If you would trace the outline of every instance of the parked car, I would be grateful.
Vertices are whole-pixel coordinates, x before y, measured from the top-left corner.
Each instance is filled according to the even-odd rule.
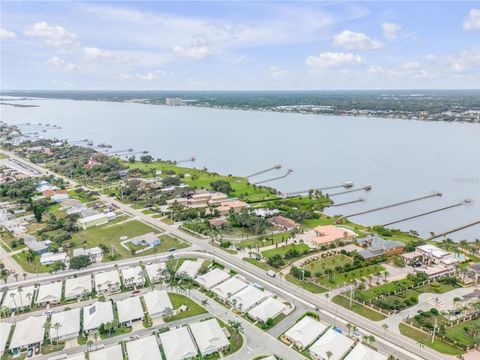
[[[27,357],[31,357],[33,354],[33,348],[28,348],[27,353]]]
[[[38,345],[36,346],[35,346],[34,350],[36,355],[40,353],[40,346]]]
[[[42,314],[45,316],[47,316],[53,314],[55,311],[51,309],[47,310]]]
[[[134,294],[139,294],[140,292],[140,290],[135,290],[131,293]]]

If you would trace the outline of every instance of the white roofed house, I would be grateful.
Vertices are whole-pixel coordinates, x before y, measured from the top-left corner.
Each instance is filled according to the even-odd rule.
[[[180,266],[177,271],[177,274],[183,274],[190,277],[191,278],[195,278],[199,272],[203,264],[202,260],[195,261],[189,260],[185,260]]]
[[[346,360],[387,360],[387,356],[379,353],[376,351],[362,344],[357,344],[353,350],[343,359]]]
[[[20,310],[30,308],[33,300],[34,300],[34,296],[35,290],[34,286],[30,286],[26,287],[21,287],[10,289],[7,292],[4,296],[4,298],[2,306],[4,306],[11,310]]]
[[[248,311],[266,299],[270,294],[267,293],[251,285],[250,285],[229,298],[229,303],[233,305],[234,307],[242,312],[246,312]]]
[[[36,304],[39,306],[46,306],[49,304],[51,305],[60,303],[61,299],[62,291],[62,281],[57,281],[59,282],[54,282],[45,284],[41,284],[38,291],[36,299]]]
[[[343,358],[347,352],[351,350],[354,345],[354,341],[330,328],[308,349],[313,358],[320,360],[339,360]],[[333,354],[328,358],[327,353]]]
[[[156,337],[152,335],[134,341],[130,341],[126,343],[126,347],[129,360],[162,360],[162,358],[159,347]]]
[[[274,319],[278,316],[288,308],[288,306],[282,302],[272,297],[270,297],[248,311],[248,315],[252,318],[261,322],[266,323],[268,319]]]
[[[4,353],[8,339],[9,339],[10,333],[12,327],[12,323],[2,322],[0,322],[0,355],[1,357]]]
[[[91,247],[93,248],[84,249],[86,248],[81,248],[73,249],[73,252],[72,256],[74,257],[79,256],[87,256],[89,257],[91,262],[93,263],[102,262],[103,258],[103,250],[99,247]]]
[[[212,290],[221,300],[226,301],[230,297],[249,285],[238,277],[233,277],[228,280],[212,288]]]
[[[161,344],[163,348],[164,353],[167,360],[180,360],[194,357],[198,355],[197,349],[193,341],[189,331],[187,327],[182,327],[162,333],[159,336]]]
[[[196,278],[196,282],[201,286],[209,290],[213,288],[215,286],[230,278],[230,275],[226,272],[220,269],[216,268]]]
[[[23,348],[30,347],[43,344],[45,330],[44,325],[47,319],[47,316],[32,316],[23,320],[17,321],[10,344],[9,348],[12,350],[19,350]]]
[[[87,216],[83,218],[78,219],[78,223],[80,227],[84,230],[94,226],[99,226],[108,223],[109,219],[109,217],[105,214],[99,213],[93,215]]]
[[[229,341],[218,323],[217,319],[208,319],[210,320],[203,321],[190,325],[190,329],[200,352],[204,356],[227,349],[229,345]]]
[[[311,344],[325,331],[327,327],[318,321],[309,316],[305,316],[287,331],[283,336],[285,338],[299,348],[303,349],[307,347]]]
[[[110,301],[105,302],[95,302],[94,304],[87,306],[83,308],[83,329],[86,333],[97,329],[101,325],[113,321],[114,317],[112,305]]]
[[[49,332],[49,336],[51,340],[58,341],[62,341],[78,337],[80,332],[80,308],[76,308],[74,309],[68,310],[52,314],[50,323],[51,325]]]
[[[165,315],[167,309],[173,310],[173,306],[171,302],[167,292],[164,290],[154,290],[147,293],[143,296],[147,310],[151,317],[153,318]]]
[[[126,299],[118,301],[116,303],[118,314],[119,322],[125,326],[129,326],[135,321],[143,320],[144,316],[144,313],[141,302],[139,297],[131,297]]]
[[[64,252],[52,253],[54,252],[45,252],[47,253],[42,253],[40,259],[40,263],[43,265],[51,265],[57,262],[67,263],[69,260],[68,254]]]
[[[144,271],[140,266],[135,266],[137,267],[133,267],[121,269],[121,272],[124,286],[127,288],[140,287],[144,286],[145,281],[145,277],[146,275]]]
[[[97,295],[101,295],[101,294],[118,292],[120,289],[121,281],[117,270],[110,271],[98,273],[95,273],[94,278],[95,284],[95,288]]]
[[[65,299],[70,300],[76,298],[80,298],[90,294],[92,291],[92,280],[91,275],[84,275],[86,276],[81,276],[67,279],[65,282]]]
[[[122,347],[120,344],[117,344],[112,346],[95,351],[93,351],[89,352],[89,360],[123,360],[123,356]],[[129,359],[132,360],[134,359]]]
[[[161,263],[157,263],[149,264],[145,265],[145,270],[149,278],[151,283],[155,283],[159,281],[162,277],[163,279],[163,274],[166,268],[166,266],[165,262],[159,262]]]

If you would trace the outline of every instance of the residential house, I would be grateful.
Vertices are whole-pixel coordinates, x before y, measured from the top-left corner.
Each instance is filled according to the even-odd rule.
[[[226,336],[222,329],[218,323],[216,318],[198,322],[190,325],[190,329],[193,336],[200,352],[204,356],[223,351],[229,347],[229,341]]]
[[[122,347],[120,344],[117,344],[112,346],[98,350],[89,352],[89,360],[123,360],[123,356]],[[136,360],[134,359],[129,359],[132,360]]]
[[[34,300],[35,289],[33,285],[21,288],[15,289],[9,289],[5,295],[2,306],[4,306],[12,310],[18,311],[23,309],[30,308],[33,300]]]
[[[99,263],[103,261],[103,250],[99,247],[91,247],[93,248],[84,249],[86,248],[81,248],[73,249],[73,257],[80,256],[87,256],[89,257],[91,262],[94,263]]]
[[[351,349],[354,345],[355,342],[347,337],[330,328],[309,348],[309,352],[314,359],[321,360],[339,360],[343,358]],[[329,358],[327,355],[327,352],[331,352],[332,354]]]
[[[270,296],[270,294],[264,291],[260,290],[256,287],[252,285],[250,285],[245,288],[241,290],[229,298],[229,303],[233,305],[234,307],[242,312],[247,312]]]
[[[327,327],[318,321],[309,316],[305,316],[287,331],[284,336],[288,341],[292,343],[300,349],[305,349],[315,341],[322,334],[323,334]]]
[[[261,322],[266,323],[268,319],[274,319],[289,308],[286,304],[272,297],[270,297],[248,311],[248,315],[252,318],[256,320]]]
[[[90,294],[92,291],[92,282],[91,275],[83,275],[85,276],[80,276],[67,279],[65,282],[65,299],[70,300],[76,298],[77,299]]]
[[[94,275],[95,289],[98,295],[109,293],[114,293],[119,291],[121,283],[119,275],[117,270],[111,270],[111,271],[96,273]]]
[[[47,316],[32,316],[25,319],[17,321],[15,327],[9,348],[14,351],[17,351],[23,348],[32,347],[43,344],[45,330],[44,325],[47,319]]]
[[[386,240],[378,236],[373,236],[372,235],[362,238],[356,240],[357,243],[365,249],[358,251],[359,255],[366,260],[371,260],[383,256],[390,256],[403,253],[405,247],[403,243],[398,241]]]
[[[65,200],[69,198],[69,195],[66,193],[56,193],[50,197],[51,200],[57,203],[60,203]]]
[[[353,349],[344,359],[345,360],[387,360],[387,356],[379,353],[371,348],[362,344],[357,344]]]
[[[218,205],[222,203],[223,202],[228,200],[228,195],[225,194],[220,192],[217,192],[212,194],[208,202],[209,205]]]
[[[61,299],[62,291],[62,280],[57,282],[53,282],[45,284],[41,284],[38,291],[36,300],[36,304],[41,307],[43,306],[52,305],[60,303]]]
[[[201,260],[194,261],[190,260],[185,260],[180,266],[177,271],[177,274],[183,274],[191,278],[195,278],[199,272],[203,264],[203,261]]]
[[[195,281],[201,286],[209,290],[213,288],[213,287],[230,278],[230,275],[226,272],[218,268],[216,268],[212,270],[198,277],[197,277]]]
[[[107,215],[102,213],[92,215],[88,216],[78,219],[78,225],[84,230],[85,230],[91,227],[103,225],[108,223],[109,219]]]
[[[145,278],[144,276],[145,274],[143,270],[140,266],[135,266],[137,267],[133,267],[121,269],[121,272],[124,286],[128,288],[138,287],[142,287],[143,286],[145,282]]]
[[[444,250],[436,246],[429,244],[424,244],[426,245],[417,246],[415,251],[422,255],[422,261],[424,265],[443,265],[448,267],[452,267],[461,262],[452,253]]]
[[[212,288],[212,290],[221,300],[226,301],[230,297],[238,292],[248,286],[248,284],[237,276],[235,276],[219,284]]]
[[[149,278],[151,283],[155,283],[159,281],[162,277],[163,278],[166,267],[166,263],[165,262],[161,262],[159,263],[154,263],[145,265],[145,270]]]
[[[332,243],[342,240],[342,241],[346,241],[350,240],[355,236],[354,232],[348,229],[339,227],[332,225],[327,225],[323,226],[318,226],[313,229],[314,237],[310,240],[310,244],[315,247],[328,246]]]
[[[127,353],[129,360],[162,360],[162,358],[159,346],[156,336],[152,335],[136,340],[127,342],[126,347]]]
[[[196,357],[199,354],[196,347],[189,332],[188,327],[184,326],[179,328],[174,329],[167,332],[164,332],[159,335],[160,340],[166,359],[167,360],[179,360]]]
[[[50,265],[55,263],[56,262],[68,263],[69,259],[68,254],[65,252],[51,253],[53,252],[44,252],[46,253],[42,253],[40,259],[40,263],[43,265]]]
[[[152,318],[163,316],[169,312],[169,310],[173,312],[173,306],[168,295],[167,291],[163,290],[155,290],[150,291],[143,296],[146,307],[148,312]]]
[[[50,324],[51,322],[51,327],[49,331],[49,336],[51,340],[58,341],[64,341],[70,339],[74,339],[78,337],[80,332],[80,308],[76,308],[74,309],[66,310],[52,314]],[[61,325],[57,328],[56,324]]]
[[[35,241],[26,243],[26,246],[33,252],[37,254],[40,254],[47,253],[49,247],[52,242],[50,240],[46,240],[44,241]]]
[[[88,332],[98,329],[102,323],[103,324],[113,321],[114,318],[112,304],[109,300],[106,302],[96,302],[90,305],[83,308],[83,331]]]
[[[232,211],[238,213],[240,212],[247,207],[248,207],[248,203],[238,200],[229,200],[231,201],[226,201],[219,203],[221,204],[217,207],[217,211],[222,215],[227,215]]]
[[[139,297],[131,297],[116,302],[117,309],[118,313],[119,322],[125,326],[129,326],[135,321],[143,320],[144,316],[144,313],[141,302]]]
[[[130,239],[130,242],[137,246],[146,246],[153,247],[159,245],[161,241],[156,233],[150,232],[145,234],[144,234]]]
[[[279,215],[278,216],[274,216],[268,219],[269,222],[273,225],[283,230],[291,230],[298,227],[300,225],[293,220]]]
[[[187,206],[188,204],[188,199],[186,198],[173,198],[175,199],[171,199],[167,200],[167,207],[170,208],[174,206],[175,205],[183,206]]]
[[[10,334],[11,329],[12,327],[12,323],[2,322],[0,322],[0,356],[3,356]]]

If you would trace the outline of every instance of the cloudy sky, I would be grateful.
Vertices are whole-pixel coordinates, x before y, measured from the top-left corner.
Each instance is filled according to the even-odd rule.
[[[10,89],[254,89],[373,89],[396,88],[480,88],[480,2],[391,1],[367,2],[233,2],[154,2],[100,1],[94,2],[2,1],[0,29],[1,47],[1,89]]]

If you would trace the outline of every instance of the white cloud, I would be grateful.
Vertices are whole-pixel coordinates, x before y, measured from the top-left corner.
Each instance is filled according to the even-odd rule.
[[[327,68],[331,67],[344,66],[358,64],[362,63],[363,59],[360,55],[349,53],[344,53],[324,52],[326,53],[321,53],[317,56],[308,56],[305,61],[308,66],[317,69]]]
[[[368,68],[368,72],[372,74],[378,74],[385,73],[385,69],[382,67],[377,65],[373,65]]]
[[[165,71],[161,70],[155,70],[150,72],[144,73],[137,73],[133,75],[129,74],[124,74],[120,75],[121,78],[127,80],[133,79],[137,79],[147,81],[151,81],[162,77],[166,74]]]
[[[276,78],[283,77],[288,74],[287,70],[280,67],[276,65],[270,65],[267,70],[270,76]]]
[[[54,56],[46,61],[46,64],[51,65],[62,70],[70,71],[75,70],[77,70],[77,66],[72,63],[68,63],[66,62],[62,59],[56,56]]]
[[[402,68],[406,70],[415,70],[421,68],[421,64],[418,62],[409,62],[402,64]]]
[[[386,38],[388,38],[392,39],[397,37],[400,32],[402,28],[402,26],[398,24],[391,22],[384,22],[382,25],[383,33]]]
[[[17,35],[15,32],[9,31],[5,29],[1,28],[3,29],[0,29],[0,39],[3,40],[8,40],[13,39],[17,37]]]
[[[480,9],[471,9],[469,13],[468,18],[464,21],[463,26],[463,30],[465,31],[478,30],[480,29]]]
[[[199,60],[207,57],[211,55],[212,55],[213,52],[209,47],[205,46],[198,46],[186,47],[176,46],[173,48],[173,52],[177,57],[195,60]]]
[[[453,57],[449,58],[450,67],[453,71],[457,73],[474,71],[478,72],[478,69],[480,69],[480,50],[476,49],[468,49]]]
[[[110,61],[121,63],[129,62],[128,61],[128,59],[124,56],[118,55],[108,50],[101,49],[94,47],[84,47],[83,50],[84,55],[87,60],[91,61],[95,60]]]
[[[24,33],[29,36],[43,38],[46,44],[63,49],[70,46],[74,45],[76,37],[75,34],[69,32],[61,26],[51,26],[46,22],[37,22]]]
[[[363,33],[355,32],[349,30],[345,30],[340,33],[334,36],[334,44],[338,45],[350,50],[363,50],[376,49],[383,48],[383,43],[377,40],[372,39]]]
[[[438,57],[434,54],[427,54],[425,57],[426,60],[429,61],[435,61],[437,58]]]

